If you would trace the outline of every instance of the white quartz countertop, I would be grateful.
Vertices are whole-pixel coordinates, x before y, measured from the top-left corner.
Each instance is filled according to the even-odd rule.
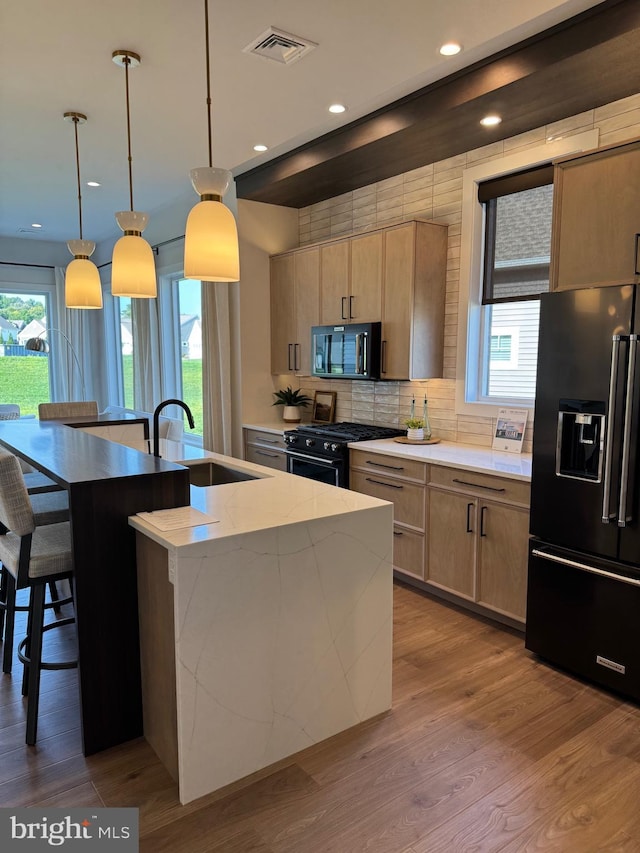
[[[164,532],[136,515],[129,518],[130,525],[171,551],[206,541],[212,541],[261,530],[272,529],[315,519],[329,518],[383,505],[387,502],[361,494],[238,459],[214,453],[180,442],[161,440],[159,453],[168,461],[187,463],[206,459],[239,471],[255,475],[258,479],[205,487],[191,486],[191,506],[218,520],[213,523]]]
[[[497,451],[486,448],[443,441],[437,444],[425,445],[402,444],[390,439],[384,439],[350,443],[349,448],[414,460],[481,473],[498,475],[504,477],[528,482],[531,478],[531,454],[520,454]]]
[[[297,424],[288,424],[283,421],[276,423],[243,423],[243,428],[257,430],[282,435],[285,430],[295,428]]]

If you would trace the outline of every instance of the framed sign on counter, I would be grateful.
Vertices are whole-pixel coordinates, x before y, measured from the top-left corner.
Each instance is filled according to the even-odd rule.
[[[337,392],[333,391],[315,391],[313,407],[312,422],[317,423],[334,423]]]
[[[496,428],[492,446],[492,449],[510,452],[520,453],[522,449],[526,424],[528,413],[528,409],[517,409],[505,408],[499,410],[496,424]]]

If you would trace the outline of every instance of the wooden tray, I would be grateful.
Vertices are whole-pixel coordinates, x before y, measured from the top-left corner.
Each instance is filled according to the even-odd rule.
[[[419,440],[410,439],[405,436],[400,436],[393,439],[395,442],[403,444],[420,445],[428,445],[440,443],[441,440],[438,438],[434,438]]]

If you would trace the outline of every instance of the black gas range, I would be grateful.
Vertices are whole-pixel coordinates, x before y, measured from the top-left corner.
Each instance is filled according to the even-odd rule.
[[[406,434],[402,429],[347,422],[331,424],[305,424],[284,433],[284,440],[287,445],[287,471],[293,473],[330,484],[348,488],[349,472],[349,459],[348,444],[354,442],[396,437]]]

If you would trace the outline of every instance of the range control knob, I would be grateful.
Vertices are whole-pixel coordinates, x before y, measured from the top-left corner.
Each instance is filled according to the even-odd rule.
[[[305,442],[306,446],[309,447],[313,447],[315,444],[315,440],[311,438],[307,438]]]
[[[330,442],[324,442],[323,446],[324,450],[329,450],[331,446]]]
[[[335,443],[331,444],[331,449],[334,453],[335,452],[339,450],[339,445]]]

